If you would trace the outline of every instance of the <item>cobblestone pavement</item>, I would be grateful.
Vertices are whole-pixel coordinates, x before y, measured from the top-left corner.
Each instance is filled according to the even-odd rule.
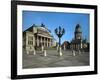
[[[34,55],[31,53],[29,54],[23,53],[23,61],[22,59],[23,63],[23,68],[39,68],[54,67],[61,67],[76,66],[85,66],[89,65],[89,52],[82,52],[80,55],[77,51],[76,54],[77,55],[73,56],[72,51],[68,50],[64,51],[62,51],[63,55],[61,56],[60,57],[57,51],[58,50],[47,50],[47,56],[43,56],[45,55],[40,51],[36,51],[36,55]]]

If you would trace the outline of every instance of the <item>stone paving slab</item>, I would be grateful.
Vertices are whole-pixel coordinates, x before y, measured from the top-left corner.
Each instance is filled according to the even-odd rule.
[[[60,67],[75,66],[85,66],[89,65],[89,52],[84,52],[81,54],[80,55],[77,51],[76,53],[76,56],[73,56],[72,51],[69,50],[63,51],[62,50],[63,56],[59,56],[58,52],[56,51],[58,50],[47,50],[47,56],[44,56],[43,53],[39,52],[41,51],[36,51],[36,55],[30,54],[27,55],[26,53],[23,53],[23,68],[40,68],[55,67]]]

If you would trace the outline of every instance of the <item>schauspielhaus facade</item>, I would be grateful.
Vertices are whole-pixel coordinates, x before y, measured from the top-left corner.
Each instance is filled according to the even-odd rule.
[[[55,42],[52,40],[54,40],[52,35],[50,31],[51,30],[48,30],[44,24],[42,24],[39,26],[38,26],[34,24],[32,26],[23,32],[23,49],[27,51],[34,51],[36,49],[40,49],[41,47],[42,46],[47,48],[50,47],[55,46],[57,45],[53,43]]]

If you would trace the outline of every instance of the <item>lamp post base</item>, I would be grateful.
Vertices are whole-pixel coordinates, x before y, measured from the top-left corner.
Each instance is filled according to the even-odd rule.
[[[62,56],[61,46],[59,49],[59,55]]]
[[[60,56],[62,56],[62,52],[59,52]]]

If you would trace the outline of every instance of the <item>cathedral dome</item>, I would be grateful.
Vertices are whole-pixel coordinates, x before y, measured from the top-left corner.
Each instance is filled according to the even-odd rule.
[[[75,30],[75,32],[81,32],[81,28],[79,24],[77,24]]]

